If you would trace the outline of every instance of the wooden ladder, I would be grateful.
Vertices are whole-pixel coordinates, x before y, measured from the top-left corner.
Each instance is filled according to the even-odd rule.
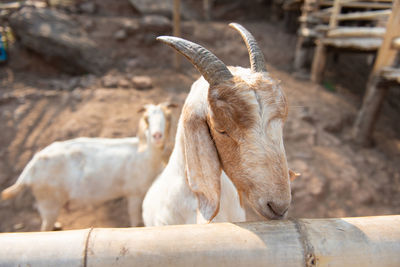
[[[363,101],[362,106],[359,111],[353,127],[353,141],[364,146],[369,145],[373,131],[376,122],[385,96],[390,86],[394,83],[400,83],[400,67],[395,59],[399,60],[400,42],[400,0],[396,0],[393,5],[392,13],[387,24],[386,32],[383,38],[383,42],[378,51],[377,57],[368,81],[365,95]]]

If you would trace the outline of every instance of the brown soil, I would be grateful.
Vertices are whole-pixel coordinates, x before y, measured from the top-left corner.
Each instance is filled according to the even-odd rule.
[[[103,47],[115,64],[107,73],[100,77],[90,75],[71,77],[61,73],[35,55],[15,46],[10,52],[11,60],[8,65],[0,68],[0,191],[13,183],[33,154],[56,140],[64,140],[80,136],[121,137],[135,135],[139,116],[136,111],[145,103],[159,102],[168,99],[182,105],[192,83],[200,74],[182,57],[182,71],[176,71],[172,68],[173,54],[171,49],[160,44],[150,42],[143,45],[133,35],[124,41],[117,41],[111,38],[123,18],[107,17],[91,17],[96,26],[90,33]],[[294,52],[296,36],[285,32],[280,23],[240,22],[255,35],[266,57],[268,69],[273,77],[281,81],[290,103],[290,113],[285,128],[285,144],[290,167],[303,175],[293,182],[293,198],[290,217],[331,217],[393,214],[400,213],[400,132],[395,127],[399,112],[398,108],[386,104],[374,135],[375,147],[362,149],[354,146],[348,138],[351,125],[363,95],[352,88],[363,88],[368,70],[365,64],[348,64],[349,56],[330,66],[327,77],[335,87],[335,92],[329,91],[319,85],[294,78],[289,72]],[[249,66],[246,48],[238,33],[228,27],[228,22],[184,22],[183,33],[185,38],[196,41],[211,50],[227,64],[232,65]],[[99,206],[75,208],[70,211],[63,210],[59,218],[65,230],[90,227],[129,227],[125,200],[117,199]],[[0,232],[39,230],[40,221],[32,194],[28,190],[14,199],[0,202]],[[104,88],[103,81],[110,77],[128,80],[137,75],[147,75],[152,79],[154,87],[149,90],[140,91],[131,87]],[[366,59],[355,56],[357,63]]]

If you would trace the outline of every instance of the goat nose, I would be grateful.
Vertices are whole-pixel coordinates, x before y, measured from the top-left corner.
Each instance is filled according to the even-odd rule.
[[[283,217],[286,213],[289,207],[287,204],[279,204],[275,202],[268,202],[268,204],[267,204],[271,211],[278,217]]]
[[[153,138],[156,140],[160,140],[162,138],[162,134],[159,132],[157,132],[153,134]]]

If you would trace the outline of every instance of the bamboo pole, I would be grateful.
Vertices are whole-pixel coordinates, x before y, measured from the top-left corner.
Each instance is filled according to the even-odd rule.
[[[18,9],[23,7],[23,6],[27,4],[23,2],[18,1],[20,2],[14,2],[0,3],[0,10],[13,9]],[[30,3],[29,1],[29,6],[33,6],[36,8],[42,8],[46,7],[46,3],[45,2],[31,1]]]
[[[226,223],[199,225],[184,225],[160,227],[113,229],[102,228],[57,232],[11,233],[0,234],[0,266],[148,266],[321,266],[387,266],[400,266],[400,215],[390,216],[327,219],[307,219],[245,223]]]
[[[366,2],[359,1],[361,2],[356,1],[352,1],[346,0],[342,5],[342,7],[355,8],[366,8],[371,9],[369,8],[378,9],[386,9],[391,8],[392,3],[390,2],[369,2],[369,3],[365,1]],[[334,1],[326,0],[325,1],[321,1],[320,4],[322,6],[332,6],[334,3]]]
[[[329,26],[330,29],[336,28],[338,26],[338,22],[337,18],[338,16],[341,12],[342,5],[344,1],[345,0],[335,0],[333,6],[332,12],[330,17]]]
[[[381,19],[387,17],[391,14],[391,10],[387,8],[387,10],[368,11],[362,12],[352,12],[344,14],[341,14],[337,16],[337,20],[343,21],[344,20],[376,20]]]
[[[386,29],[382,27],[338,27],[336,28],[328,31],[327,36],[328,37],[342,38],[345,37],[351,37],[355,38],[360,37],[378,37],[383,38]]]

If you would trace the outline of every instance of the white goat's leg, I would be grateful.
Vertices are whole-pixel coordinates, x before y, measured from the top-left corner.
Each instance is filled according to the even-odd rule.
[[[35,197],[37,203],[37,207],[41,217],[42,218],[41,231],[49,231],[53,230],[54,225],[56,221],[62,206],[64,204],[60,194],[53,189],[55,188],[43,187],[33,187],[32,192]]]
[[[42,200],[37,202],[38,209],[42,219],[41,230],[42,231],[49,231],[53,230],[53,228],[59,214],[60,208],[60,207],[56,201],[50,200]]]
[[[142,218],[142,210],[141,208],[143,200],[143,197],[135,196],[132,196],[128,197],[128,211],[130,219],[130,223],[132,227],[138,226],[143,223]]]

